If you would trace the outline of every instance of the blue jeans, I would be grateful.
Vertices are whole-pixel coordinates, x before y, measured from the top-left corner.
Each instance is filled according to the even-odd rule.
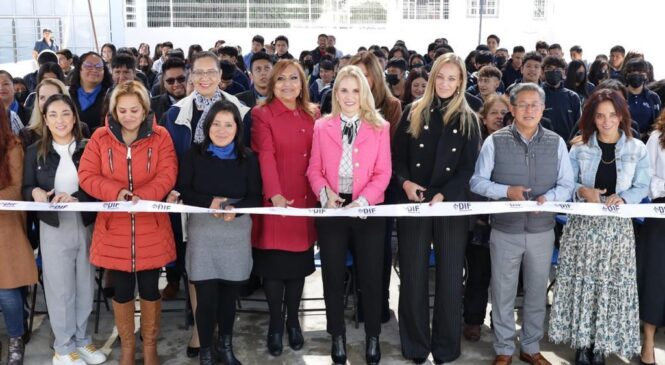
[[[24,334],[23,319],[23,298],[19,288],[13,289],[0,289],[0,305],[7,329],[8,335],[10,338],[22,336]]]

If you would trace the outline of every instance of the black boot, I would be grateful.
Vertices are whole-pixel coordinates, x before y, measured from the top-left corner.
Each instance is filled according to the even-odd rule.
[[[234,355],[233,350],[232,339],[232,335],[220,335],[217,345],[217,349],[219,357],[219,359],[223,365],[242,365],[237,359]]]
[[[281,356],[283,349],[283,345],[282,340],[284,335],[280,332],[281,333],[276,333],[270,334],[269,332],[267,339],[267,345],[269,353],[273,356]]]
[[[301,350],[304,344],[304,340],[302,332],[300,328],[299,327],[296,327],[292,328],[288,328],[287,331],[289,346],[295,351]]]
[[[591,365],[592,353],[586,348],[582,349],[577,349],[576,352],[575,361],[575,365]]]
[[[594,352],[592,357],[592,361],[591,364],[594,365],[605,365],[605,358],[603,354]]]
[[[381,355],[378,336],[371,336],[366,338],[366,365],[378,365],[381,359]]]
[[[198,354],[199,358],[199,364],[202,365],[216,365],[216,363],[214,359],[213,360],[212,348],[210,347],[205,348],[201,347]]]
[[[344,365],[347,359],[346,348],[346,339],[345,335],[339,335],[337,336],[333,336],[332,341],[331,356],[332,360],[335,365]]]
[[[9,339],[9,347],[7,359],[6,365],[23,365],[24,350],[25,349],[22,337],[14,337]]]

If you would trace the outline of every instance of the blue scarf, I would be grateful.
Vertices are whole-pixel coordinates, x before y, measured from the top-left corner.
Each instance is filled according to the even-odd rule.
[[[220,159],[236,159],[237,157],[235,150],[235,142],[231,142],[229,145],[221,147],[215,146],[214,144],[210,143],[207,150],[209,152],[216,157]]]
[[[79,87],[77,91],[78,100],[82,111],[86,110],[95,103],[97,97],[101,91],[102,86],[101,84],[96,87],[89,93],[84,91],[83,87]]]

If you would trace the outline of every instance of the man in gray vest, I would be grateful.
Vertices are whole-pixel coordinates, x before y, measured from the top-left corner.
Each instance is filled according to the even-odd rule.
[[[533,83],[522,83],[515,86],[510,93],[510,110],[514,118],[514,123],[494,133],[485,140],[470,183],[471,191],[491,199],[517,201],[534,200],[541,204],[547,201],[566,201],[571,197],[575,185],[565,141],[555,133],[544,128],[540,124],[544,109],[545,94],[541,87]],[[521,346],[520,359],[528,363],[539,365],[551,364],[540,354],[539,342],[543,336],[543,328],[546,311],[546,289],[554,243],[554,214],[542,212],[494,214],[491,219],[492,230],[490,240],[492,307],[492,315],[495,339],[494,348],[497,355],[494,364],[499,365],[511,365],[516,335],[514,316],[514,306],[520,270],[522,265],[524,286],[523,325],[519,338]]]

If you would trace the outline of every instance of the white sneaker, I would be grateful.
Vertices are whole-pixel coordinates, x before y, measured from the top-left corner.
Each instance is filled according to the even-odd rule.
[[[66,355],[61,355],[57,353],[54,354],[52,362],[53,365],[86,365],[86,362],[81,359],[78,352],[72,352]]]
[[[106,355],[95,347],[92,343],[84,347],[77,347],[76,349],[81,358],[88,364],[93,365],[104,363],[107,359]]]

